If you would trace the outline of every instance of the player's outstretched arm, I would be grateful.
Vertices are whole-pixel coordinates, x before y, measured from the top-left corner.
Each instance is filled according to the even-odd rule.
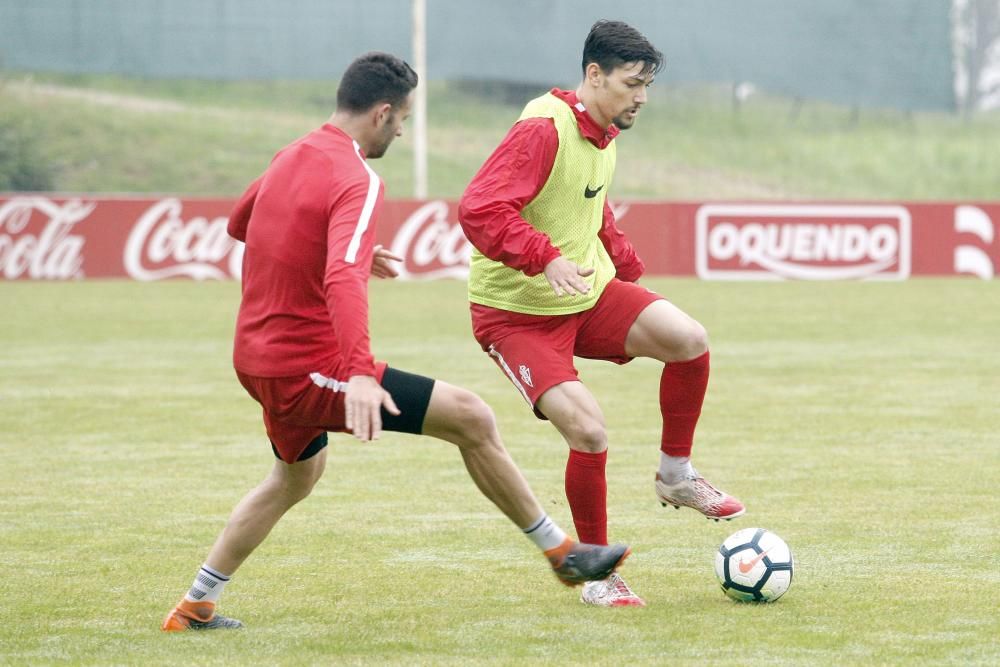
[[[544,274],[557,296],[584,294],[590,292],[590,286],[582,278],[592,275],[596,271],[592,268],[583,268],[561,256],[554,259],[545,266]]]

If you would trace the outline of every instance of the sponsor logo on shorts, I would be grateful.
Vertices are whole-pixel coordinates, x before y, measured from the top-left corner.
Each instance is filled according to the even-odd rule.
[[[519,382],[513,371],[498,350],[491,344],[488,350],[489,355],[493,358],[520,393],[529,406],[533,404],[530,398],[527,394],[521,382]],[[530,380],[530,371],[529,378]]]
[[[814,280],[875,279],[902,280],[910,276],[911,256],[911,215],[905,207],[891,205],[708,205],[699,208],[696,215],[696,272],[703,279],[755,280],[793,279]]]
[[[519,366],[519,374],[523,382],[529,387],[533,387],[530,368],[523,364]]]

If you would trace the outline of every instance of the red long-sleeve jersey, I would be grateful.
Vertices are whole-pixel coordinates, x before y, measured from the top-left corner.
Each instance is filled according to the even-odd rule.
[[[233,357],[236,370],[257,377],[284,377],[337,368],[345,381],[354,375],[375,375],[369,339],[367,285],[374,249],[374,228],[383,204],[384,189],[381,180],[367,164],[359,145],[337,128],[328,123],[281,150],[261,177],[249,186],[233,210],[227,227],[230,235],[246,244],[242,270],[242,299],[237,319]]]
[[[556,157],[559,138],[552,119],[546,118],[529,118],[517,122],[481,168],[463,194],[459,209],[459,219],[469,241],[486,256],[532,276],[540,274],[548,263],[560,255],[559,249],[552,245],[548,237],[534,228],[521,216],[520,211],[535,198],[547,181]],[[618,279],[634,282],[643,274],[644,265],[625,235],[617,226],[611,208],[605,203],[602,229],[597,234],[613,262]],[[552,89],[552,93],[564,101],[573,109],[581,134],[597,147],[604,148],[620,131],[614,126],[603,128],[582,108],[574,91]]]

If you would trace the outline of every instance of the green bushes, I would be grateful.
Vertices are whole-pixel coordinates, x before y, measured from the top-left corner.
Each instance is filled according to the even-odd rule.
[[[40,133],[41,124],[24,113],[11,113],[10,104],[3,104],[4,93],[0,90],[0,104],[8,110],[0,115],[0,191],[32,191],[51,190],[54,184],[53,167],[41,148]]]

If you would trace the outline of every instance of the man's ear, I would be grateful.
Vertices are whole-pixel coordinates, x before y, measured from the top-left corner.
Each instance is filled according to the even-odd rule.
[[[604,74],[599,64],[595,62],[590,62],[585,69],[585,79],[588,84],[598,88],[601,84]]]
[[[381,128],[390,118],[392,111],[392,105],[388,103],[384,103],[376,105],[373,117],[374,124],[377,128]]]

